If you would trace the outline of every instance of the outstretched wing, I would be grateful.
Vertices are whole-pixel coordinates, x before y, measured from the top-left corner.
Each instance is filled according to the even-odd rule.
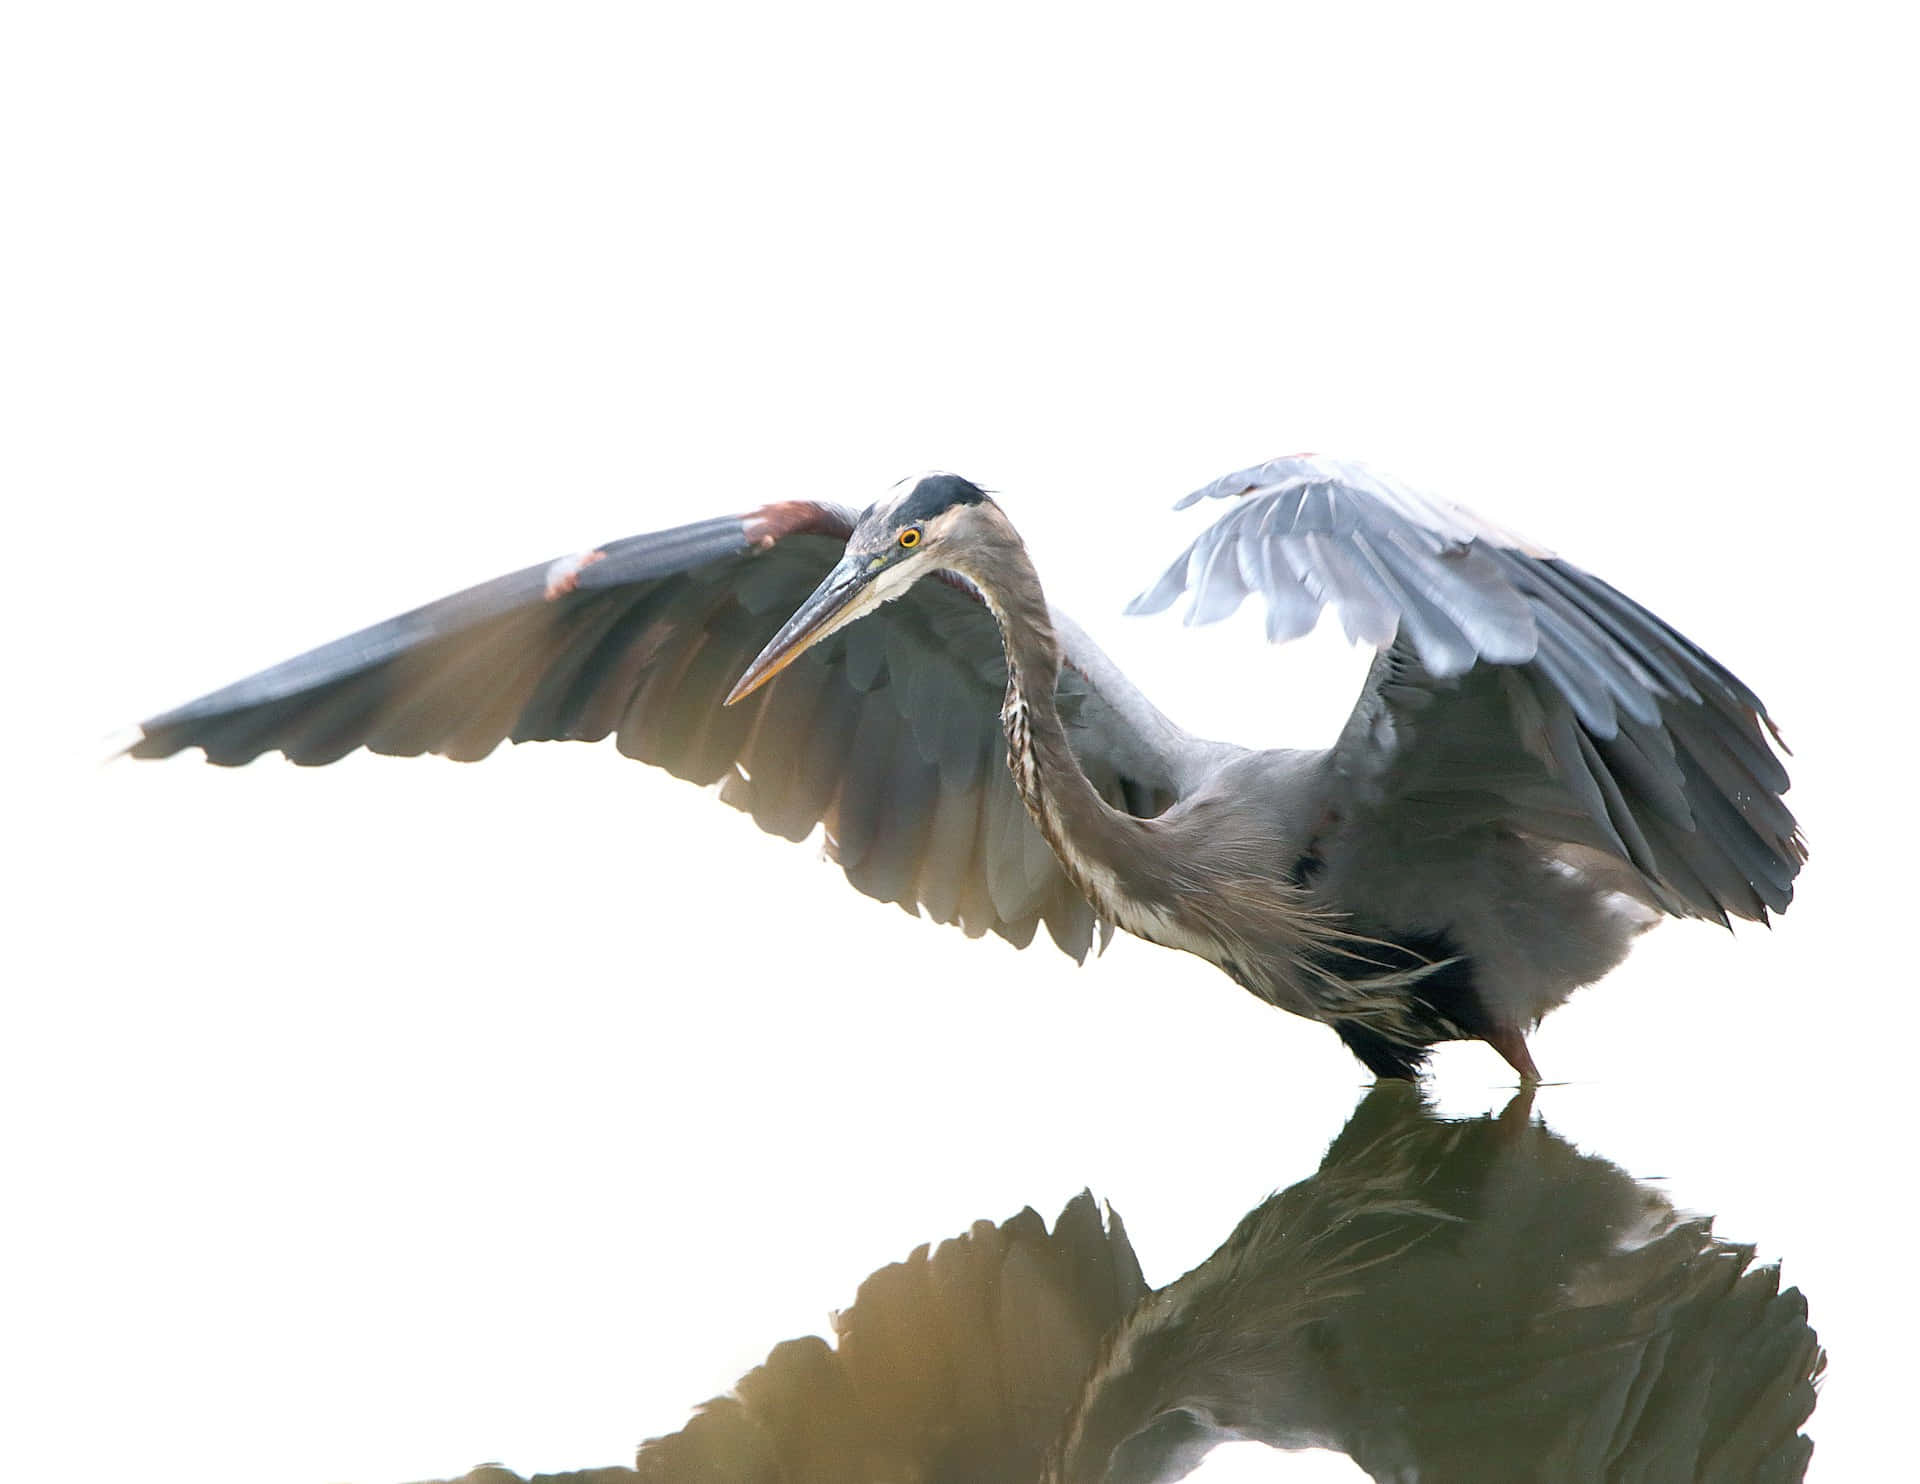
[[[1675,915],[1762,920],[1787,906],[1806,847],[1782,798],[1789,783],[1764,706],[1742,682],[1671,627],[1596,577],[1506,534],[1463,509],[1426,498],[1353,464],[1303,456],[1280,459],[1224,477],[1183,500],[1235,498],[1235,508],[1202,534],[1132,610],[1157,611],[1191,589],[1188,622],[1214,622],[1255,592],[1266,599],[1268,634],[1277,641],[1303,634],[1331,607],[1349,635],[1383,649],[1334,755],[1359,808],[1395,812],[1405,823],[1443,830],[1465,819],[1493,820],[1548,841],[1599,850],[1634,868],[1648,898]]]
[[[512,573],[349,636],[145,722],[132,755],[159,758],[196,745],[215,763],[235,765],[276,750],[300,764],[326,764],[361,746],[385,754],[483,758],[503,741],[615,738],[621,752],[707,786],[769,831],[797,841],[824,822],[829,850],[859,890],[979,935],[989,929],[1024,947],[1042,920],[1064,951],[1083,959],[1097,924],[1021,805],[1005,769],[998,712],[1005,685],[1004,654],[987,608],[965,585],[931,580],[814,649],[747,701],[726,709],[721,699],[762,646],[840,558],[853,518],[844,510],[802,502],[790,502],[613,543],[592,554]],[[1172,799],[1173,780],[1124,683],[1095,684],[1112,666],[1079,635],[1086,666],[1064,670],[1058,696],[1085,769],[1114,806],[1155,813]]]

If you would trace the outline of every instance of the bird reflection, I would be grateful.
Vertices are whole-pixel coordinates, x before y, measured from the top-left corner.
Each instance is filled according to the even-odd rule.
[[[1030,1209],[875,1272],[835,1323],[837,1342],[791,1340],[677,1433],[642,1445],[636,1469],[549,1477],[693,1484],[981,1484],[985,1481],[1134,1484],[1183,1479],[1218,1442],[1338,1449],[1379,1480],[1790,1480],[1802,1478],[1813,1446],[1802,1433],[1825,1362],[1798,1291],[1780,1291],[1778,1273],[1606,1161],[1581,1153],[1533,1118],[1527,1091],[1497,1115],[1460,1122],[1439,1119],[1411,1085],[1384,1082],[1368,1093],[1314,1175],[1262,1203],[1202,1265],[1158,1292],[1147,1289],[1119,1218],[1082,1193],[1049,1231]],[[470,1480],[512,1480],[492,1469]]]
[[[1714,1238],[1709,1219],[1682,1216],[1659,1194],[1604,1161],[1581,1153],[1534,1120],[1524,1091],[1499,1117],[1442,1122],[1406,1087],[1383,1085],[1365,1099],[1314,1175],[1256,1208],[1209,1260],[1135,1309],[1105,1344],[1045,1478],[1113,1483],[1181,1479],[1214,1443],[1234,1439],[1341,1450],[1378,1480],[1744,1480],[1800,1478],[1812,1446],[1797,1430],[1810,1414],[1823,1359],[1798,1291],[1780,1292],[1777,1269],[1750,1269],[1754,1249]]]

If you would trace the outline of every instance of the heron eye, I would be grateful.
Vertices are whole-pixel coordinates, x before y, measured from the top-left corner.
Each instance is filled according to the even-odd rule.
[[[921,533],[919,529],[910,527],[901,531],[898,537],[898,544],[903,548],[910,549],[918,545],[921,539]]]

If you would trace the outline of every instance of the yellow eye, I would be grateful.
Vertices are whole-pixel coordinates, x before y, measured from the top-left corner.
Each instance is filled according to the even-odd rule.
[[[921,533],[918,528],[910,528],[901,531],[898,537],[898,544],[903,548],[910,549],[918,545],[921,539]]]

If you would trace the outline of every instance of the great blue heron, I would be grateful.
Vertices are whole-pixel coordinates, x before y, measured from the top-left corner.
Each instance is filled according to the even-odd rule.
[[[1081,630],[1048,604],[1020,538],[994,499],[953,473],[911,479],[861,514],[798,500],[623,541],[483,584],[313,651],[147,722],[131,753],[154,758],[197,744],[214,763],[240,763],[277,748],[298,763],[327,763],[354,749],[478,759],[504,740],[617,738],[621,751],[708,785],[771,831],[797,840],[824,822],[829,849],[859,890],[977,934],[990,929],[1024,947],[1040,921],[1077,961],[1116,927],[1208,959],[1265,1001],[1330,1025],[1375,1075],[1412,1077],[1436,1041],[1481,1038],[1535,1080],[1524,1034],[1572,991],[1609,971],[1659,915],[1763,920],[1787,906],[1804,853],[1763,705],[1735,676],[1646,610],[1580,569],[1356,465],[1301,455],[1233,473],[1188,497],[1235,502],[1132,607],[1150,612],[1191,591],[1190,621],[1216,621],[1259,592],[1274,641],[1301,635],[1331,606],[1350,635],[1381,651],[1341,737],[1327,750],[1255,750],[1190,736],[1155,709]]]

